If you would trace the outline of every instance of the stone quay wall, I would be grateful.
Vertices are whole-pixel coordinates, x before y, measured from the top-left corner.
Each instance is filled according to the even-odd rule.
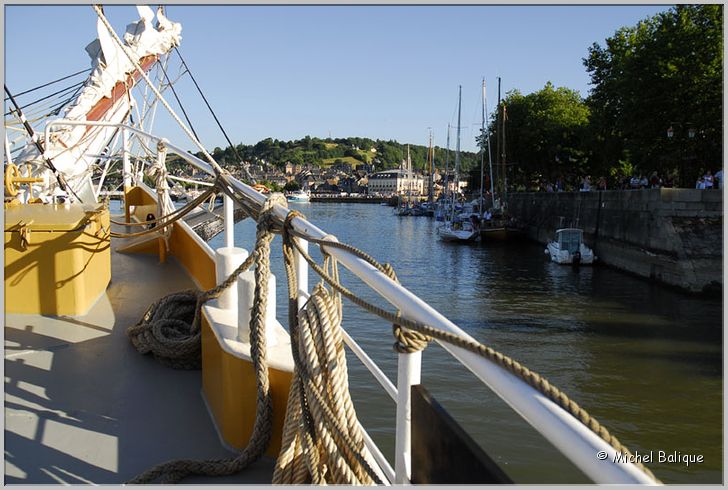
[[[555,238],[555,231],[560,228],[575,227],[583,229],[586,243],[594,250],[599,262],[647,278],[694,293],[714,293],[722,291],[723,274],[723,193],[719,190],[676,189],[657,189],[548,193],[513,193],[508,196],[508,211],[523,224],[529,237],[544,244]]]

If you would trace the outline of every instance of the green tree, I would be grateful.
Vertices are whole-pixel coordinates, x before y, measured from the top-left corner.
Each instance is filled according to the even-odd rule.
[[[292,181],[287,182],[284,187],[283,186],[284,191],[290,192],[294,192],[299,190],[301,189],[301,185],[296,181],[294,180],[290,180]]]
[[[554,87],[549,81],[542,90],[523,96],[518,90],[509,91],[502,103],[506,107],[505,132],[507,173],[509,188],[521,185],[529,187],[533,181],[544,178],[552,180],[560,176],[573,176],[589,171],[587,155],[583,148],[589,121],[589,109],[576,91],[563,87]],[[502,167],[496,166],[495,117],[488,127],[491,140],[491,151],[494,168],[494,180],[501,185],[504,179]],[[479,147],[483,145],[483,140],[481,136],[477,140]]]
[[[682,185],[691,183],[704,167],[715,169],[722,165],[723,63],[723,5],[679,5],[667,11],[641,21],[636,26],[621,28],[602,45],[592,44],[584,61],[593,86],[588,102],[592,112],[592,152],[596,163],[605,168],[633,166],[642,173],[658,170],[664,174],[680,170]],[[668,137],[668,128],[672,128],[672,138]]]

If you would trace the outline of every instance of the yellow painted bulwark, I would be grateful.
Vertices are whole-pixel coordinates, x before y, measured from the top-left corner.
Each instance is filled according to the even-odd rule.
[[[202,319],[202,360],[203,390],[219,431],[227,444],[238,449],[245,448],[252,434],[256,413],[257,391],[253,364],[250,360],[237,357],[224,350],[219,343],[206,318]],[[281,447],[282,431],[292,373],[269,368],[270,387],[273,407],[273,429],[271,442],[266,453],[269,457],[277,457]]]
[[[194,231],[176,222],[173,226],[173,230],[169,240],[170,252],[187,271],[201,289],[212,289],[216,284],[214,259],[206,253],[192,235]],[[156,196],[141,187],[132,187],[126,195],[126,207],[133,206],[132,216],[136,217],[139,221],[145,221],[148,213],[157,214]],[[159,244],[155,240],[137,248],[134,252],[141,253],[159,254]]]
[[[257,391],[253,364],[250,359],[236,356],[225,350],[210,327],[207,319],[203,314],[202,325],[202,370],[203,390],[216,425],[225,443],[234,448],[242,449],[247,445],[253,430],[256,414]],[[204,249],[201,243],[193,237],[194,231],[178,222],[174,224],[169,241],[170,252],[187,271],[201,289],[212,289],[216,284],[214,259]],[[267,455],[276,458],[281,448],[282,431],[292,373],[270,368],[269,373],[270,386],[273,406],[273,432]],[[143,187],[134,187],[126,194],[126,205],[134,207],[130,214],[140,220],[146,220],[147,213],[156,214],[156,196]],[[143,253],[159,253],[155,241],[150,241],[148,245],[138,250]]]
[[[81,205],[29,204],[7,208],[5,214],[4,246],[5,258],[5,312],[11,313],[54,315],[81,315],[86,313],[106,289],[111,277],[109,222],[109,210],[103,205]]]

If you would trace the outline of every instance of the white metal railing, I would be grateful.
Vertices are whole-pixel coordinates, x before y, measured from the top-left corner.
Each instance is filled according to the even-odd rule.
[[[438,340],[441,346],[474,374],[581,470],[597,484],[655,484],[656,482],[635,465],[617,458],[616,450],[569,413],[521,379],[494,363],[465,349]],[[365,261],[344,249],[321,246],[334,258],[408,318],[454,334],[470,341],[474,339],[418,297]],[[383,386],[389,395],[396,397],[397,407],[394,483],[408,483],[411,475],[410,426],[410,387],[420,382],[421,353],[399,354],[397,384],[396,388],[366,355],[362,356],[363,350],[347,335],[346,343]],[[122,141],[127,142],[126,132],[164,144],[167,149],[202,171],[214,176],[211,165],[168,141],[127,125],[99,122],[56,120],[46,126],[46,142],[51,127],[65,125],[112,126],[122,129]],[[301,217],[294,217],[290,223],[298,233],[310,239],[327,240],[328,234]],[[308,295],[308,265],[296,251],[296,269],[299,287],[299,307],[302,307]],[[231,176],[230,182],[250,205],[260,208],[266,202],[266,197]],[[232,231],[233,227],[232,206],[228,204],[224,213],[226,246],[233,246]],[[276,204],[273,212],[282,225],[289,210]],[[373,453],[387,475],[391,476],[391,469],[377,449]],[[309,242],[296,238],[306,250]],[[124,159],[126,168],[128,158],[125,150]],[[597,454],[606,454],[607,458],[598,458]],[[373,443],[367,434],[368,445]]]

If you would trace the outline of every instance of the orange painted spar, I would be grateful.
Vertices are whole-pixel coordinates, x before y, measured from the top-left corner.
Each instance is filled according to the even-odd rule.
[[[113,89],[110,97],[104,97],[86,114],[86,120],[91,121],[99,121],[116,102],[121,96],[125,96],[128,90],[130,90],[141,77],[139,70],[135,70],[132,74],[127,74],[125,82],[117,82]],[[148,55],[140,60],[140,65],[143,71],[147,72],[158,59],[157,55]]]

